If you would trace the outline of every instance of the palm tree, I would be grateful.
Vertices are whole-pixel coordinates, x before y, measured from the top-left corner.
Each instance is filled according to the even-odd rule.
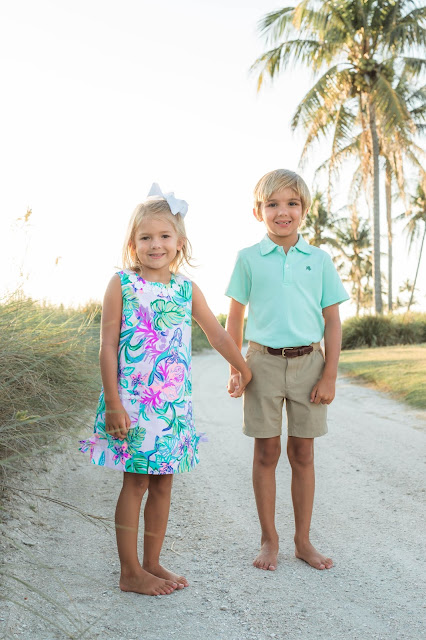
[[[370,290],[369,281],[372,275],[371,244],[370,230],[367,221],[360,219],[355,205],[350,206],[350,216],[342,218],[336,221],[336,227],[335,231],[336,239],[336,245],[340,254],[344,259],[348,266],[345,280],[352,283],[352,293],[356,306],[356,316],[358,316],[361,308],[366,306],[366,298],[370,298],[367,294]]]
[[[418,185],[416,195],[411,198],[412,207],[410,211],[406,214],[409,218],[405,228],[409,241],[410,250],[415,240],[422,236],[419,254],[415,276],[411,291],[411,294],[407,309],[409,311],[413,301],[422,255],[426,233],[426,196],[425,187],[426,179]]]
[[[363,162],[367,163],[372,177],[374,297],[376,313],[382,313],[380,258],[379,141],[378,121],[388,137],[398,128],[403,129],[411,118],[407,106],[395,89],[393,82],[398,68],[410,69],[411,78],[416,78],[426,69],[426,60],[411,56],[414,51],[426,43],[426,31],[423,25],[426,15],[426,7],[417,7],[414,0],[327,0],[320,2],[314,0],[303,0],[294,7],[289,7],[267,14],[260,24],[260,31],[274,46],[258,58],[252,68],[259,70],[258,85],[259,90],[266,74],[273,79],[291,63],[303,63],[318,73],[327,67],[299,105],[293,118],[292,128],[302,127],[308,132],[301,159],[319,138],[332,134],[332,157],[353,142],[354,129],[358,127],[361,134],[359,143]]]
[[[308,232],[308,239],[310,244],[319,247],[324,244],[336,246],[336,239],[329,233],[334,229],[335,217],[330,213],[328,208],[325,203],[325,199],[323,194],[318,190],[313,194],[312,203],[304,222],[304,227]]]

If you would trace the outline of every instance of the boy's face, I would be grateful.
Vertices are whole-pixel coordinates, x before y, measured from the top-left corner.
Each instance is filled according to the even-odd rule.
[[[302,220],[303,210],[301,198],[293,189],[288,187],[279,191],[273,192],[268,200],[262,203],[260,211],[253,210],[255,217],[259,220],[264,222],[269,236],[278,245],[296,243],[298,238],[298,229]]]

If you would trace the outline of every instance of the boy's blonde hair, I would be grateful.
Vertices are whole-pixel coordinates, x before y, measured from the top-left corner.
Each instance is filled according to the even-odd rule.
[[[155,218],[165,220],[171,224],[175,230],[179,238],[183,243],[182,249],[178,250],[175,258],[170,265],[170,269],[173,273],[177,273],[180,267],[186,264],[190,265],[191,257],[191,246],[186,234],[186,230],[182,216],[179,214],[173,215],[169,206],[166,200],[155,196],[151,196],[147,200],[136,207],[130,219],[123,246],[122,257],[122,262],[123,268],[131,269],[139,273],[141,265],[136,254],[135,237],[136,231],[144,218]]]
[[[302,203],[302,219],[305,218],[311,204],[311,197],[309,189],[303,179],[296,173],[292,171],[284,169],[278,169],[265,174],[258,182],[254,190],[254,207],[258,216],[261,215],[261,205],[271,197],[272,193],[282,190],[286,188],[290,188],[296,192],[300,198]]]

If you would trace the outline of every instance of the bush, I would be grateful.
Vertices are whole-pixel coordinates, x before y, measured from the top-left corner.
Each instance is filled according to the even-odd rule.
[[[401,344],[416,344],[426,342],[426,314],[418,313],[414,314],[354,317],[347,320],[343,323],[342,330],[342,349],[355,349],[363,347],[370,347],[389,346]]]
[[[55,441],[66,432],[86,422],[86,417],[83,412],[85,408],[95,401],[100,388],[100,379],[98,361],[99,337],[99,327],[93,325],[84,313],[67,309],[41,306],[32,300],[16,297],[0,305],[0,369],[2,373],[0,380],[0,467],[3,472],[9,467],[19,467],[23,455],[31,455],[42,447]]]

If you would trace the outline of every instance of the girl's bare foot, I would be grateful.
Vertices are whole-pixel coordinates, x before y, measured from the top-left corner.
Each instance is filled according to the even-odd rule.
[[[258,555],[253,562],[253,564],[256,568],[273,571],[277,568],[277,559],[279,547],[278,538],[275,540],[270,540],[262,542],[260,551]]]
[[[177,589],[181,589],[185,587],[190,586],[186,578],[174,573],[163,567],[159,564],[154,565],[148,564],[144,564],[144,569],[155,576],[170,581],[177,584]]]
[[[330,569],[333,565],[332,559],[324,556],[317,551],[310,542],[299,544],[295,543],[295,553],[296,557],[304,561],[314,568],[319,570]]]
[[[148,572],[141,567],[139,571],[124,575],[122,572],[119,585],[122,591],[130,592],[134,592],[146,595],[150,595],[154,596],[171,594],[178,586],[177,582],[166,579],[162,579]]]

